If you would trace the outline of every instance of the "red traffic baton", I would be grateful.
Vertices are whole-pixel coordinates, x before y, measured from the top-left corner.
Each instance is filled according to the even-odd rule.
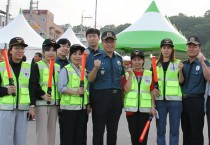
[[[80,83],[80,87],[84,88],[84,83],[85,73],[86,59],[87,56],[84,52],[82,55],[82,65],[81,70]],[[84,94],[80,94],[80,97],[84,97]]]
[[[7,46],[5,42],[5,46],[3,50],[2,51],[3,53],[6,66],[7,74],[8,74],[9,84],[10,86],[14,86],[14,82],[11,71],[10,67],[9,62],[7,51],[6,46]],[[16,94],[14,93],[12,93],[12,96],[16,96]]]
[[[54,67],[54,62],[55,64],[54,58],[52,58],[51,57],[50,62],[49,71],[50,69],[49,74],[48,85],[47,94],[51,95],[52,91],[52,82]],[[52,102],[48,101],[47,100],[47,104],[50,104]]]
[[[143,141],[148,130],[153,117],[154,116],[150,115],[148,121],[147,121],[145,126],[139,138],[139,142],[143,142]]]
[[[156,61],[156,57],[155,56],[151,56],[152,63],[153,75],[154,81],[155,85],[154,83],[156,89],[159,90],[158,81],[157,70]]]

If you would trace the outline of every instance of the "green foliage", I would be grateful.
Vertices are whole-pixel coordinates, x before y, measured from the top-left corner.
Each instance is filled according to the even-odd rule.
[[[113,25],[107,25],[101,28],[100,31],[102,33],[106,31],[112,31],[116,33],[117,34],[121,32],[131,25],[130,23],[125,23],[127,24],[123,24],[116,26],[112,24]]]
[[[88,26],[79,25],[75,26],[72,28],[75,33],[83,32],[87,31],[90,27]]]
[[[204,17],[199,17],[191,16],[189,17],[181,13],[176,16],[169,17],[169,19],[177,28],[180,31],[188,38],[190,36],[194,35],[199,37],[202,44],[202,51],[209,60],[210,56],[210,10],[209,10],[205,12]]]

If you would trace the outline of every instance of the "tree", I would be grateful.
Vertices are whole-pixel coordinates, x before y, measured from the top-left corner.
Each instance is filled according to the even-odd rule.
[[[204,15],[205,18],[210,18],[210,10],[207,10]]]
[[[202,51],[207,59],[209,60],[210,58],[210,41],[208,41],[205,46],[202,47]]]
[[[67,24],[60,25],[60,26],[64,31],[64,32],[71,26],[68,22]]]
[[[116,26],[112,24],[113,25],[106,25],[100,29],[101,33],[105,32],[106,31],[112,31],[116,33],[115,30],[116,32]]]
[[[82,31],[83,32],[87,31],[90,27],[86,26],[84,26],[80,24],[80,25],[75,26],[72,28],[75,33],[80,33]]]
[[[116,27],[116,34],[120,33],[121,32],[131,25],[130,23],[125,23],[127,24],[122,24]]]

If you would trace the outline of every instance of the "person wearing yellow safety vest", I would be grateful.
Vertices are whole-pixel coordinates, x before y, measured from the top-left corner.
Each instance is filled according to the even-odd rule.
[[[21,37],[15,37],[10,40],[8,53],[9,57],[9,62],[10,68],[14,82],[14,86],[9,86],[9,82],[7,72],[5,61],[0,63],[0,145],[26,145],[27,120],[27,112],[29,108],[30,100],[29,92],[28,90],[30,74],[30,64],[22,61],[23,56],[25,51],[25,47],[28,46]],[[30,115],[34,115],[34,109],[30,107]]]
[[[30,94],[33,99],[32,104],[36,106],[36,136],[37,134],[36,143],[38,145],[55,145],[56,124],[57,118],[57,114],[59,102],[59,98],[57,89],[57,85],[58,73],[60,69],[59,65],[55,63],[54,66],[52,82],[52,88],[51,95],[47,94],[48,86],[49,75],[50,59],[56,59],[56,54],[57,48],[61,47],[52,39],[47,39],[43,42],[42,47],[43,55],[44,59],[35,63],[32,67],[32,71],[30,80],[30,84],[29,91],[30,89]],[[47,101],[51,103],[47,103],[47,102]]]
[[[85,48],[78,44],[75,44],[70,47],[70,51],[69,58],[71,62],[67,65],[62,68],[59,74],[58,81],[58,87],[59,91],[61,94],[60,109],[62,110],[62,123],[63,127],[62,144],[60,145],[83,145],[84,127],[85,127],[87,110],[86,106],[88,102],[88,96],[87,85],[88,83],[86,77],[84,80],[84,88],[80,86],[80,79],[81,73],[80,66],[82,58],[82,53],[84,52]],[[84,96],[81,97],[82,93]]]
[[[161,41],[160,48],[161,46],[160,52],[161,50],[160,56],[157,62],[157,70],[158,80],[159,90],[159,94],[156,98],[156,108],[159,114],[159,118],[156,119],[157,135],[157,145],[166,145],[165,137],[166,133],[167,115],[169,112],[169,118],[170,134],[169,145],[178,145],[179,143],[179,130],[181,117],[182,107],[182,95],[180,86],[179,81],[179,77],[183,77],[182,72],[180,75],[179,71],[182,69],[180,69],[183,65],[183,64],[180,60],[176,59],[175,60],[174,52],[174,48],[173,41],[170,39],[166,38]]]
[[[134,50],[131,54],[131,59],[132,67],[134,68],[128,68],[124,78],[123,81],[125,93],[124,104],[124,109],[126,112],[126,116],[128,123],[129,131],[131,135],[131,139],[132,145],[147,145],[147,143],[148,131],[143,142],[141,144],[138,140],[140,136],[149,117],[149,114],[154,115],[156,114],[154,107],[155,105],[155,98],[149,93],[154,89],[154,85],[152,85],[152,72],[148,70],[144,70],[143,66],[145,62],[144,56],[145,57],[143,52],[139,50]]]

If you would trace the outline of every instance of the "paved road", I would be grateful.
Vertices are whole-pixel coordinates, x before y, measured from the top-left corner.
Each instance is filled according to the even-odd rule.
[[[117,145],[131,145],[130,139],[130,135],[128,130],[127,123],[124,111],[123,113],[120,120],[118,132],[118,136]],[[35,121],[29,121],[27,137],[27,144],[25,145],[36,145],[35,142]],[[156,145],[156,133],[155,120],[153,120],[151,125],[149,134],[148,145]],[[91,116],[89,116],[88,129],[88,145],[92,145],[92,125]],[[204,145],[207,145],[208,143],[208,141],[207,126],[205,121],[204,134],[205,141]],[[59,129],[57,124],[56,141],[56,145],[59,145]],[[182,144],[182,133],[180,128],[180,137],[179,141],[180,145]],[[168,133],[166,135],[167,145],[169,144],[168,139]],[[169,133],[169,129],[167,125],[167,133],[168,131]]]

